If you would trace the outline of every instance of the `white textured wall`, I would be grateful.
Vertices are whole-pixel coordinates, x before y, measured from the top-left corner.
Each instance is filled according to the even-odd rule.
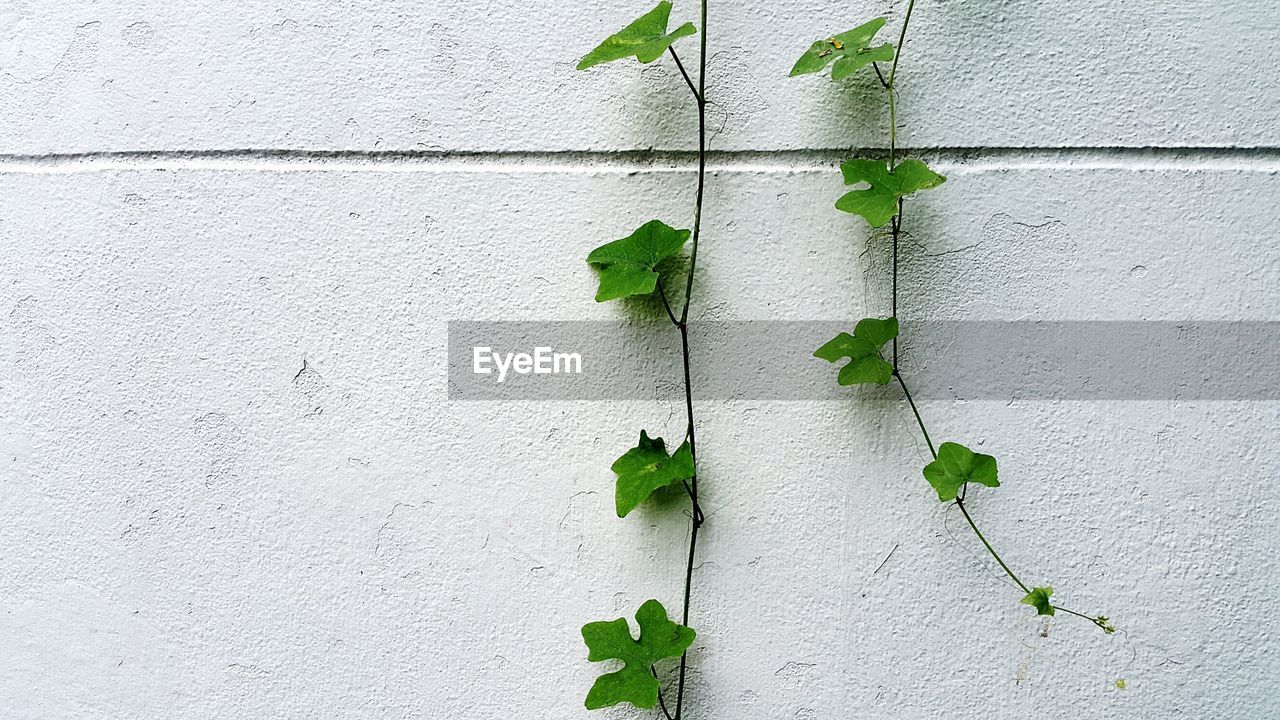
[[[449,403],[444,385],[447,320],[617,318],[623,306],[594,304],[585,252],[654,216],[689,223],[692,158],[676,152],[648,160],[614,150],[690,148],[693,116],[671,68],[621,63],[578,75],[571,66],[595,41],[641,11],[643,3],[401,2],[209,3],[0,1],[0,716],[7,718],[575,718],[600,666],[586,663],[579,625],[631,612],[649,596],[678,605],[687,522],[676,512],[613,517],[609,465],[642,427],[673,436],[682,422],[678,403]],[[944,512],[918,474],[925,457],[901,404],[850,396],[848,403],[700,403],[707,520],[697,579],[691,720],[895,718],[1261,718],[1278,716],[1277,402],[930,402],[925,409],[940,436],[982,443],[999,457],[1005,486],[974,501],[974,511],[1027,580],[1052,583],[1068,604],[1108,613],[1126,632],[1111,638],[1066,617],[1043,627],[995,575],[956,515]],[[920,0],[902,70],[904,137],[951,178],[913,205],[904,261],[905,318],[1280,320],[1278,9],[1257,1],[997,3]],[[718,1],[712,7],[710,96],[718,129],[709,192],[696,319],[847,319],[885,310],[881,249],[858,219],[835,212],[837,147],[880,144],[886,128],[878,95],[841,94],[825,78],[785,79],[790,63],[814,36],[903,9],[896,3]]]

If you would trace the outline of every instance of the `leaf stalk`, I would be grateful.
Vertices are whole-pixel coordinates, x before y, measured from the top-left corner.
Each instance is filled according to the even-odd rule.
[[[696,103],[700,106],[704,103],[701,94],[698,89],[694,84],[679,57],[673,45],[668,47],[668,51],[675,62],[687,86],[693,95]]]

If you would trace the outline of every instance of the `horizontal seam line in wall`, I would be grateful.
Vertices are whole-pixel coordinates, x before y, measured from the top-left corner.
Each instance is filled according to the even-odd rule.
[[[143,170],[241,170],[278,172],[301,171],[355,172],[687,172],[697,169],[697,151],[673,150],[567,151],[380,151],[278,149],[233,149],[225,150],[126,151],[37,154],[0,154],[0,173],[64,173]],[[979,171],[1062,168],[1143,170],[1178,169],[1241,170],[1255,172],[1280,171],[1280,148],[1158,147],[922,147],[899,149],[899,156],[920,157],[938,166]],[[719,172],[806,172],[830,169],[848,157],[887,157],[886,148],[853,148],[849,149],[713,150],[708,153],[708,169]]]

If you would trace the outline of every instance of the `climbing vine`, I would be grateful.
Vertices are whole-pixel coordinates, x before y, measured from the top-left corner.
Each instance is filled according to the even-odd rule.
[[[987,551],[1022,592],[1021,602],[1034,607],[1038,615],[1052,616],[1060,612],[1088,620],[1109,634],[1116,631],[1106,616],[1091,616],[1054,603],[1052,586],[1030,586],[1014,573],[979,529],[965,503],[971,482],[993,488],[999,486],[996,459],[952,441],[935,446],[901,372],[898,323],[899,245],[907,199],[914,193],[937,187],[947,180],[918,159],[897,159],[897,77],[915,0],[909,0],[896,45],[885,43],[873,46],[875,36],[887,21],[879,17],[849,31],[814,42],[789,73],[794,76],[820,72],[830,65],[833,80],[842,80],[870,66],[887,96],[889,115],[889,145],[888,160],[857,158],[841,164],[845,185],[858,186],[837,199],[836,209],[863,217],[872,228],[890,227],[891,249],[891,309],[889,318],[866,318],[856,323],[853,333],[842,332],[814,352],[815,357],[834,363],[847,358],[836,379],[842,385],[898,383],[934,460],[923,468],[923,476],[936,492],[940,501],[954,504]],[[886,361],[882,351],[889,344],[891,357]],[[887,77],[879,63],[889,63]]]
[[[616,475],[615,507],[618,517],[625,517],[654,493],[667,488],[682,489],[690,501],[690,530],[682,609],[679,624],[669,618],[667,609],[656,599],[644,602],[635,614],[640,632],[637,641],[626,618],[589,623],[581,629],[590,661],[621,660],[623,668],[597,677],[584,702],[588,709],[599,709],[626,702],[646,710],[658,707],[668,720],[680,720],[684,707],[688,653],[696,632],[688,627],[693,570],[699,530],[705,519],[698,500],[697,454],[691,384],[688,321],[700,235],[706,164],[706,0],[702,0],[697,84],[691,79],[674,47],[675,41],[698,32],[691,22],[668,31],[671,2],[664,1],[606,40],[580,60],[577,70],[630,57],[647,64],[669,54],[691,92],[698,114],[698,164],[692,230],[674,228],[658,219],[647,222],[626,237],[601,245],[589,254],[586,261],[600,272],[596,302],[657,294],[673,327],[678,331],[681,342],[686,420],[683,442],[671,453],[661,437],[651,437],[641,429],[638,444],[621,455],[610,467]],[[673,261],[689,243],[689,259],[678,313],[664,281],[674,273]],[[679,657],[674,702],[669,704],[658,675],[657,663]]]

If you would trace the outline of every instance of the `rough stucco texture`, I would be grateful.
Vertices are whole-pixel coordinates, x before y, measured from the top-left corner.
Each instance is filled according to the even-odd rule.
[[[679,435],[680,402],[466,403],[447,400],[445,363],[448,320],[620,318],[625,306],[595,304],[585,252],[655,216],[686,225],[693,178],[687,156],[639,166],[609,150],[689,147],[693,117],[669,67],[621,65],[578,76],[570,67],[591,41],[637,12],[631,5],[429,2],[260,4],[0,1],[0,469],[0,718],[587,718],[580,701],[602,666],[586,663],[580,624],[629,614],[649,596],[678,605],[688,522],[674,509],[613,517],[609,465],[640,429]],[[1111,638],[1070,617],[1039,623],[983,555],[960,518],[933,501],[918,471],[926,454],[900,401],[851,396],[847,402],[700,402],[700,437],[707,518],[697,575],[689,720],[997,718],[1279,718],[1278,402],[929,401],[924,408],[937,432],[999,455],[1003,488],[975,496],[973,510],[1026,579],[1054,585],[1065,603],[1110,614],[1125,631]],[[1217,320],[1280,318],[1278,91],[1277,9],[1258,3],[963,3],[923,2],[904,71],[903,132],[909,145],[974,147],[930,156],[951,181],[914,202],[903,259],[903,316],[964,319]],[[841,184],[826,154],[718,156],[710,179],[695,319],[849,319],[886,309],[884,242],[831,206]],[[826,79],[784,80],[789,63],[810,38],[902,7],[808,1],[771,6],[723,1],[713,9],[711,86],[720,150],[812,149],[877,143],[886,126],[875,96],[840,98]],[[396,152],[458,149],[481,154],[441,161]],[[315,157],[309,150],[369,150],[371,157]],[[290,152],[212,156],[202,151],[248,148]],[[1112,145],[1192,148],[1111,154]],[[656,717],[619,708],[598,718]],[[670,336],[640,351],[674,352]]]
[[[664,61],[638,72],[633,63],[575,74],[575,61],[598,39],[627,23],[645,3],[520,2],[459,0],[267,3],[62,0],[0,2],[0,63],[1,143],[7,151],[26,152],[206,148],[285,148],[539,150],[693,147],[687,129],[694,118],[677,73]],[[1280,85],[1270,81],[1280,37],[1276,6],[1252,0],[1194,0],[1172,3],[1101,0],[1073,5],[1033,0],[990,2],[938,0],[920,8],[912,23],[910,66],[901,83],[905,143],[916,145],[1069,146],[1095,145],[1274,146],[1280,134],[1273,110],[1280,102]],[[798,53],[818,36],[846,29],[877,13],[899,18],[902,9],[886,3],[845,3],[822,0],[754,4],[735,0],[711,6],[712,123],[722,150],[880,145],[882,112],[870,93],[841,93],[827,83],[789,80],[786,76]],[[672,20],[694,19],[696,5],[677,1]]]

